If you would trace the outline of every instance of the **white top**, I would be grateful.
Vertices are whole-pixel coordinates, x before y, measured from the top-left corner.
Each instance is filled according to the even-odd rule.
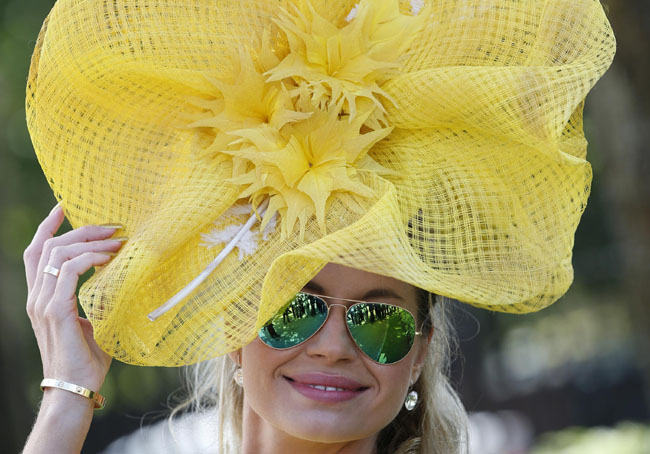
[[[167,419],[142,428],[118,439],[106,448],[101,454],[219,454],[219,447],[217,429],[218,425],[216,412],[185,414],[174,419],[172,428]],[[508,452],[527,452],[532,443],[533,437],[532,425],[524,415],[509,410],[495,413],[480,412],[469,415],[469,454],[490,454]]]
[[[217,413],[192,414],[176,417],[171,424],[167,418],[151,425],[145,426],[112,442],[101,454],[218,454]]]

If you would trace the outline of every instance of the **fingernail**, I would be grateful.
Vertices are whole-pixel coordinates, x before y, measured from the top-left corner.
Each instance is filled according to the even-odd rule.
[[[129,238],[127,237],[122,236],[118,237],[110,238],[109,242],[110,241],[117,241],[124,242],[128,241]]]
[[[60,202],[58,202],[51,210],[49,214],[50,215],[56,211],[60,206]]]
[[[100,252],[100,254],[106,255],[112,257],[118,256],[117,255],[117,253],[113,252]]]
[[[112,229],[123,229],[124,227],[122,224],[118,223],[106,223],[104,224],[100,224],[99,227],[107,228]]]

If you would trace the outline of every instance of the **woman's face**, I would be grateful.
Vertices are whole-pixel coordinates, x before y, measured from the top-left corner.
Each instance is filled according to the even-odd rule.
[[[417,335],[413,348],[404,359],[396,363],[385,365],[377,364],[363,354],[350,337],[345,324],[344,308],[338,305],[330,308],[330,316],[318,333],[302,344],[286,350],[276,350],[267,346],[258,338],[242,349],[241,360],[244,378],[245,414],[253,419],[255,425],[282,432],[285,436],[318,442],[332,443],[366,439],[375,435],[395,418],[402,406],[410,385],[418,379],[428,341]],[[329,263],[303,290],[307,292],[333,297],[326,302],[348,306],[352,303],[335,299],[340,298],[389,303],[406,308],[417,315],[416,289],[409,284],[390,278]],[[328,386],[339,390],[322,390],[313,386]]]

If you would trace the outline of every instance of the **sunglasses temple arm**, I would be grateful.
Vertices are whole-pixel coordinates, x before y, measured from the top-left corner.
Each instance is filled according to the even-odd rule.
[[[265,199],[260,205],[258,209],[258,213],[254,212],[231,241],[229,242],[213,261],[208,264],[201,273],[182,289],[162,305],[147,315],[148,319],[153,322],[173,308],[186,298],[202,283],[206,280],[209,276],[234,248],[242,237],[248,232],[256,221],[259,213],[261,219],[264,215],[268,206],[269,199]]]

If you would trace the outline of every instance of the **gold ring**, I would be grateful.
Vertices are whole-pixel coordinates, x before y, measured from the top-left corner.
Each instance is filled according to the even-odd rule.
[[[60,269],[49,265],[46,265],[43,271],[45,273],[47,273],[57,278],[60,272]]]

